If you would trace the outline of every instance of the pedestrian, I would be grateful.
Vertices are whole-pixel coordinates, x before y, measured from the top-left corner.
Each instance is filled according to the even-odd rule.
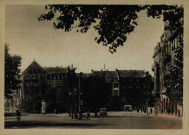
[[[82,119],[82,111],[80,111],[79,114],[79,119]]]
[[[54,114],[57,114],[56,108],[54,111]]]
[[[20,110],[16,110],[17,120],[20,121],[20,117],[21,115]]]
[[[87,115],[87,119],[91,120],[90,119],[90,111],[88,109]]]

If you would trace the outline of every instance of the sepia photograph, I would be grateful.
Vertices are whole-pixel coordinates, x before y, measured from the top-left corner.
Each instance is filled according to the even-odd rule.
[[[184,42],[184,5],[180,4],[95,4],[6,4],[5,9],[5,43],[3,44],[4,54],[4,129],[110,129],[165,129],[169,130],[182,129],[185,116],[183,104],[184,96],[183,88]]]

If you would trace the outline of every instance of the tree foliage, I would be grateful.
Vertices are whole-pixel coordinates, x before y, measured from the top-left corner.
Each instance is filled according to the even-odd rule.
[[[11,55],[9,52],[9,47],[6,43],[5,46],[5,98],[9,99],[13,97],[12,96],[13,91],[18,90],[20,88],[21,88],[20,71],[21,61],[21,57],[17,55]]]
[[[45,7],[47,8],[48,12],[49,13],[41,15],[39,18],[40,21],[47,20],[51,20],[56,19],[53,24],[55,29],[63,29],[67,32],[71,31],[73,28],[77,28],[77,32],[81,32],[84,33],[88,31],[90,27],[92,27],[98,32],[99,36],[100,37],[95,37],[95,39],[98,44],[101,43],[105,46],[110,45],[111,45],[109,48],[112,53],[116,51],[116,48],[123,45],[127,38],[127,35],[134,30],[134,29],[137,24],[137,12],[141,10],[143,8],[140,6],[121,6],[89,5],[50,5]]]
[[[142,10],[146,10],[148,17],[159,18],[162,16],[164,21],[170,21],[171,23],[170,27],[166,29],[178,29],[181,25],[178,20],[183,17],[183,7],[175,5],[167,6],[169,5],[147,5],[143,6],[137,5],[48,5],[45,7],[48,12],[42,15],[38,18],[41,21],[48,20],[48,21],[52,20],[55,29],[62,29],[68,32],[75,28],[77,32],[84,33],[88,31],[91,26],[97,31],[99,36],[94,38],[98,44],[101,43],[105,46],[109,46],[109,50],[111,53],[116,52],[116,47],[123,46],[127,39],[127,36],[133,31],[137,24],[138,17],[137,12],[140,12]]]
[[[88,78],[84,78],[82,81],[83,97],[84,104],[85,108],[90,109],[90,110],[95,112],[99,109],[103,107],[106,107],[108,102],[109,102],[109,98],[111,94],[111,89],[110,85],[106,82],[104,77],[95,76],[91,76]]]

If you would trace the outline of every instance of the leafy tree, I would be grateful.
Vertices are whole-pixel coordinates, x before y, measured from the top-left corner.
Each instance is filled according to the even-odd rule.
[[[5,98],[8,99],[12,98],[12,93],[17,90],[21,87],[20,72],[21,61],[21,57],[17,55],[11,55],[9,52],[9,47],[6,43],[5,46]]]
[[[169,6],[165,5],[147,5],[143,6],[135,5],[49,5],[45,7],[48,12],[40,16],[39,19],[40,21],[49,20],[53,20],[54,22],[53,24],[55,29],[62,29],[68,32],[75,28],[79,32],[86,33],[91,26],[99,33],[99,37],[95,37],[96,43],[101,43],[105,46],[110,45],[110,52],[115,52],[117,47],[123,46],[125,41],[127,40],[127,36],[132,32],[137,24],[138,17],[137,12],[139,12],[146,9],[148,16],[152,16],[154,18],[159,18],[163,16],[164,21],[170,21],[172,25],[168,28],[176,29],[182,25],[177,21],[181,18],[183,18],[183,7],[181,6],[174,5]]]

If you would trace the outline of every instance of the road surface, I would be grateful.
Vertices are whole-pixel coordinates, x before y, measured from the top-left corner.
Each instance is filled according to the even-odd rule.
[[[83,120],[78,120],[72,119],[67,115],[69,114],[22,114],[20,123],[16,120],[16,116],[13,116],[5,117],[5,128],[17,129],[18,128],[24,129],[27,128],[42,128],[40,129],[47,128],[70,128],[81,129],[79,128],[86,129],[173,129],[181,129],[182,127],[182,118],[167,116],[169,117],[159,116],[155,117],[155,116],[143,114],[135,112],[108,112],[108,116],[106,117],[98,118],[94,118],[92,115],[90,121],[85,118],[81,119]]]

